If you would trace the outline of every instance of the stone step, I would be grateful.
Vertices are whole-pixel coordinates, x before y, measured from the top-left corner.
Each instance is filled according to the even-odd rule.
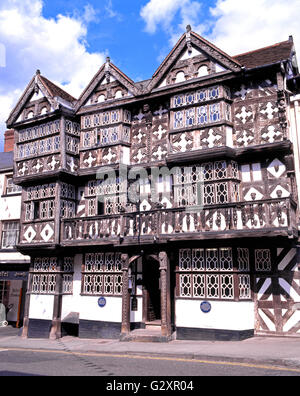
[[[162,331],[161,330],[161,325],[151,325],[146,324],[145,329],[146,330],[158,332]]]
[[[172,337],[170,336],[171,337],[162,336],[160,331],[159,332],[156,327],[156,329],[141,329],[135,330],[131,332],[127,335],[121,335],[120,341],[142,342],[167,342],[171,341]]]

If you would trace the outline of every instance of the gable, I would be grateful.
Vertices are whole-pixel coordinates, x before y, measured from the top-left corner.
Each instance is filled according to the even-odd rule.
[[[41,90],[37,90],[39,91],[34,92],[30,99],[26,102],[25,102],[23,107],[22,107],[17,119],[16,122],[21,122],[35,117],[44,115],[54,111],[54,110],[51,104],[48,100],[44,95]]]
[[[20,122],[28,120],[37,116],[46,114],[55,110],[56,106],[53,100],[49,96],[45,89],[41,83],[37,78],[33,78],[27,87],[23,94],[18,103],[11,113],[7,121],[7,125],[9,126],[16,122]]]
[[[40,74],[37,70],[36,74],[29,83],[20,99],[15,107],[12,111],[7,121],[7,126],[11,127],[14,123],[28,120],[32,118],[45,115],[58,109],[60,105],[67,107],[72,108],[73,104],[72,104],[75,99]]]
[[[108,57],[106,63],[101,68],[81,95],[76,106],[76,111],[79,111],[81,107],[92,106],[112,100],[118,100],[127,97],[137,95],[137,89],[133,81],[120,71],[116,66],[111,63]]]
[[[127,97],[133,96],[133,93],[126,87],[122,84],[117,79],[112,76],[109,77],[109,79],[105,76],[98,84],[93,90],[83,105],[83,107],[90,106],[106,102],[109,100],[116,100],[121,99]]]
[[[195,33],[188,30],[186,34],[182,36],[176,45],[155,73],[149,86],[150,90],[163,87],[196,78],[203,77],[223,72],[236,72],[240,70],[241,66],[238,61],[234,59]]]

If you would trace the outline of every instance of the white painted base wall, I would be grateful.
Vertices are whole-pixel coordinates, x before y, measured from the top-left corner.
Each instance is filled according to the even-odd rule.
[[[52,321],[53,316],[53,312],[54,296],[52,295],[31,295],[30,297],[29,318],[30,319],[50,320]]]
[[[106,297],[106,306],[101,309],[98,305],[99,296],[82,296],[81,299],[79,309],[79,318],[82,320],[100,321],[105,322],[109,322],[122,323],[122,297]]]
[[[83,260],[83,255],[76,255],[74,262],[73,291],[73,295],[64,295],[62,299],[62,322],[74,323],[74,318],[79,315],[79,319],[84,320],[111,322],[122,323],[122,297],[106,297],[106,306],[101,309],[98,305],[99,296],[81,296],[81,268]]]
[[[254,306],[254,302],[237,302],[215,301],[210,301],[212,308],[209,313],[203,313],[200,308],[200,305],[203,300],[191,300],[177,299],[175,305],[176,327],[196,328],[207,329],[234,330],[247,330],[254,329],[255,317]]]

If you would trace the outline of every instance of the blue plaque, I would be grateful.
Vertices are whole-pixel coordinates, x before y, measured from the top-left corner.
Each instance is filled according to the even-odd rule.
[[[205,313],[209,313],[211,311],[211,307],[212,308],[210,303],[205,301],[206,302],[202,302],[200,306],[202,312]]]
[[[100,297],[98,300],[98,306],[102,308],[106,306],[106,299],[104,297]]]

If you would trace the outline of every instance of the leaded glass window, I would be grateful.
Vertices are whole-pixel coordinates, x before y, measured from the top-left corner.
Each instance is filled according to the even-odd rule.
[[[242,254],[247,264],[247,252],[242,249],[238,248],[237,263],[235,267],[234,262],[233,248],[225,247],[223,248],[187,248],[179,250],[178,273],[177,281],[178,283],[178,297],[188,298],[211,299],[232,300],[236,299],[245,300],[251,299],[251,279],[250,274],[240,273],[239,264],[239,254]],[[247,266],[244,262],[242,269],[248,270]]]
[[[89,295],[111,295],[118,296],[122,295],[122,283],[123,281],[122,276],[121,253],[117,252],[115,253],[110,252],[106,253],[89,253],[85,254],[85,260],[84,271],[82,275],[82,283],[83,293]]]

